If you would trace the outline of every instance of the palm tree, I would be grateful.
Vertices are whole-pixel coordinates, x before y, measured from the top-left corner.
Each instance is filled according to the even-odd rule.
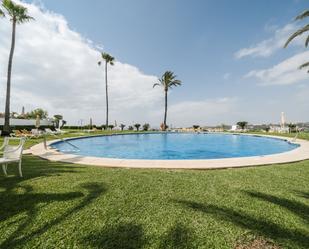
[[[237,122],[237,124],[243,131],[245,129],[248,124],[248,122],[244,121],[241,121]]]
[[[108,83],[107,68],[108,64],[112,65],[113,67],[115,58],[110,55],[107,53],[101,53],[101,56],[102,58],[105,62],[105,72],[106,94],[106,126],[108,126],[108,115],[109,111],[108,94]],[[98,63],[99,67],[102,63],[102,61],[99,61]]]
[[[124,124],[120,124],[121,131],[123,131],[126,125]]]
[[[141,124],[137,123],[133,125],[135,126],[133,127],[135,127],[137,131],[139,131]]]
[[[287,42],[285,43],[284,48],[286,48],[291,41],[295,38],[303,34],[304,33],[309,31],[309,24],[306,25],[298,30],[288,38]],[[309,10],[306,10],[295,18],[296,22],[297,20],[301,20],[307,17],[309,17]],[[299,66],[299,69],[306,68],[304,67],[309,67],[309,62],[307,62]],[[309,43],[309,35],[308,35],[305,42],[305,46],[308,47]],[[309,69],[307,72],[309,73]]]
[[[159,82],[154,84],[153,87],[159,86],[163,87],[163,88],[165,95],[165,109],[163,126],[163,130],[166,130],[167,124],[166,126],[167,114],[167,98],[168,90],[173,87],[175,86],[176,87],[181,85],[181,81],[175,78],[177,77],[174,73],[170,71],[166,71],[162,76],[160,79],[158,79]]]
[[[34,18],[28,15],[28,11],[27,8],[17,4],[10,0],[3,0],[3,6],[7,12],[8,16],[10,16],[10,19],[12,23],[12,32],[11,47],[9,57],[8,65],[7,82],[5,112],[5,118],[3,130],[7,134],[10,130],[9,120],[10,118],[10,101],[11,81],[12,65],[15,46],[16,29],[16,25],[24,23],[33,20]]]
[[[146,131],[148,131],[150,127],[150,124],[146,123],[143,125],[143,130]]]

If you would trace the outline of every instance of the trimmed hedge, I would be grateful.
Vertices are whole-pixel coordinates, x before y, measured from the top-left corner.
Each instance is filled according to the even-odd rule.
[[[31,125],[29,126],[10,126],[10,129],[13,130],[27,130],[36,129],[36,128],[33,124],[31,127]],[[42,129],[40,130],[47,128],[53,128],[53,126],[40,126],[39,129]],[[0,125],[0,130],[3,130],[3,125]]]

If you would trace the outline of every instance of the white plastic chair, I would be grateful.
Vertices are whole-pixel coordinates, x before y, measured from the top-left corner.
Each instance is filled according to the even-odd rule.
[[[6,177],[7,175],[7,165],[11,163],[18,163],[18,168],[20,177],[22,177],[22,168],[21,170],[22,157],[23,149],[25,141],[25,138],[19,138],[5,137],[4,142],[0,149],[1,150],[3,150],[3,156],[0,160],[0,164],[2,164],[2,168],[5,175]],[[10,141],[19,141],[19,145],[16,146],[10,145]]]

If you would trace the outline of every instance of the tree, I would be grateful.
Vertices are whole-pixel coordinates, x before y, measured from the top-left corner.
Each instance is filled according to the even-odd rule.
[[[29,113],[26,114],[26,117],[30,119],[36,119],[37,115],[38,116],[42,119],[44,119],[48,117],[48,112],[40,108],[36,108],[38,109],[33,110]]]
[[[201,126],[198,125],[193,125],[193,129],[196,130]]]
[[[128,129],[130,131],[134,130],[133,126],[129,126]]]
[[[139,131],[141,124],[137,123],[133,125],[135,126],[133,127],[135,127],[137,131]]]
[[[146,122],[143,126],[143,130],[146,131],[148,131],[150,127],[151,126],[147,123]]]
[[[284,46],[285,49],[291,41],[297,37],[298,37],[305,33],[309,31],[309,24],[307,24],[298,30],[293,34],[289,37]],[[295,21],[301,20],[307,17],[309,17],[309,10],[306,10],[295,18]],[[309,67],[309,62],[307,62],[299,66],[299,69],[303,69],[304,68]],[[305,42],[305,47],[308,47],[309,43],[309,35],[308,35]],[[307,72],[309,73],[309,69]]]
[[[181,81],[175,78],[177,77],[174,73],[170,71],[166,71],[162,76],[160,79],[158,79],[159,82],[154,84],[153,87],[160,86],[163,88],[165,96],[165,108],[163,125],[162,130],[166,130],[167,128],[167,123],[166,125],[167,117],[167,107],[168,105],[167,100],[168,90],[172,88],[172,87],[176,87],[181,85]]]
[[[266,125],[263,125],[262,130],[263,130],[268,133],[270,130],[271,129],[270,126]]]
[[[245,129],[248,124],[248,122],[244,121],[239,121],[241,122],[237,122],[237,124],[243,131]]]
[[[54,115],[54,116],[56,127],[59,127],[60,121],[61,120],[63,119],[63,116],[58,114],[56,115]]]
[[[102,129],[105,130],[107,130],[108,126],[106,125],[102,125]]]
[[[62,124],[60,128],[61,129],[66,125],[67,121],[63,120],[62,119]]]
[[[116,126],[112,125],[108,125],[108,127],[110,130],[114,130],[112,129]]]
[[[289,133],[293,133],[297,131],[297,127],[296,124],[290,123],[289,125],[288,123]]]
[[[28,9],[23,6],[14,3],[13,1],[9,0],[3,0],[3,6],[5,9],[12,23],[12,32],[11,45],[8,64],[7,81],[6,93],[5,112],[5,117],[3,130],[6,134],[10,132],[10,105],[11,85],[11,77],[12,71],[13,57],[15,48],[16,30],[16,25],[24,23],[33,20],[34,18],[28,15]]]
[[[122,124],[120,124],[121,131],[123,131],[126,125]]]
[[[107,70],[108,64],[112,65],[113,67],[115,58],[110,55],[107,53],[101,53],[101,56],[102,58],[105,62],[105,81],[106,99],[106,124],[104,125],[108,126],[108,121],[109,109],[108,92],[108,77]],[[100,67],[102,63],[102,61],[99,61],[98,64]]]

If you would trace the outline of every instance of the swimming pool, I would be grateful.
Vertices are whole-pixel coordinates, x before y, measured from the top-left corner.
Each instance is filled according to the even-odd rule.
[[[183,160],[206,159],[218,159],[240,157],[262,156],[281,153],[293,150],[299,146],[297,144],[293,144],[281,139],[247,135],[229,134],[205,133],[143,133],[138,134],[127,134],[104,136],[97,136],[74,139],[70,139],[68,143],[61,141],[51,144],[51,147],[61,152],[78,155],[85,156],[108,158],[129,159],[158,160]],[[78,150],[69,144],[70,143],[77,147]]]

